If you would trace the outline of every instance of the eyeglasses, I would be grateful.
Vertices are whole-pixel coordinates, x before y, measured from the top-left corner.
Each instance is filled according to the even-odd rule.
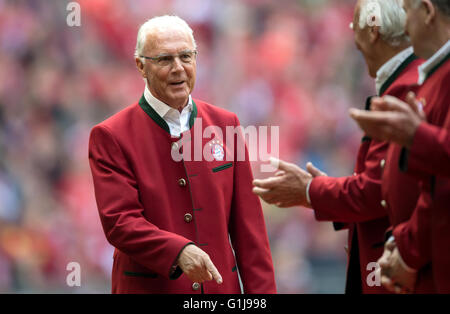
[[[192,64],[196,57],[198,53],[196,50],[185,50],[187,51],[183,51],[178,54],[174,55],[166,54],[162,54],[155,57],[149,57],[140,55],[141,58],[144,58],[155,62],[158,66],[165,67],[173,64],[173,63],[177,57],[178,57],[183,64]]]

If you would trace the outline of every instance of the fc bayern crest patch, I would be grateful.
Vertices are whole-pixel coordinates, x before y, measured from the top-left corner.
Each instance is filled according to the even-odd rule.
[[[218,161],[223,161],[224,157],[224,151],[223,144],[216,140],[215,140],[210,143],[211,149],[211,153],[215,160]]]

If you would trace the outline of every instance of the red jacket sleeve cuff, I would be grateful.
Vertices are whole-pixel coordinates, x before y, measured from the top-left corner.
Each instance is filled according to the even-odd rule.
[[[337,220],[335,216],[329,215],[326,211],[319,210],[330,205],[326,205],[327,201],[323,198],[316,196],[321,194],[320,190],[323,184],[322,183],[326,177],[317,177],[312,180],[308,191],[310,200],[311,201],[311,205],[314,210],[315,217],[317,221],[330,221]]]
[[[405,149],[402,152],[399,162],[400,169],[416,176],[420,178],[423,178],[442,169],[439,168],[446,162],[441,160],[439,153],[432,153],[442,144],[438,142],[440,131],[440,129],[423,121],[416,131],[411,148],[409,150]]]
[[[412,233],[409,227],[408,221],[407,221],[398,225],[393,229],[392,233],[395,239],[396,244],[400,252],[402,258],[406,265],[414,269],[419,269],[425,266],[429,261],[426,255],[421,253],[419,249],[419,244],[412,234]]]

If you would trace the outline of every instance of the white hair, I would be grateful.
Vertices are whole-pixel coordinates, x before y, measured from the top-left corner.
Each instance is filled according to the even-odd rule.
[[[168,29],[173,30],[179,30],[187,33],[190,36],[195,50],[197,47],[193,34],[193,30],[191,28],[184,20],[177,16],[164,15],[152,18],[148,20],[140,26],[137,36],[137,41],[134,56],[136,58],[141,56],[145,45],[147,36],[153,32],[163,31]],[[141,58],[141,62],[145,63],[145,59]]]
[[[406,14],[403,8],[403,0],[364,0],[361,5],[359,20],[359,28],[364,29],[367,25],[372,26],[379,26],[382,39],[392,46],[398,46],[402,43],[409,42],[409,37],[405,34]]]
[[[450,16],[450,1],[446,0],[431,0],[432,4],[442,13],[447,16]],[[423,0],[413,0],[411,5],[415,8],[417,8],[421,5],[422,1]]]

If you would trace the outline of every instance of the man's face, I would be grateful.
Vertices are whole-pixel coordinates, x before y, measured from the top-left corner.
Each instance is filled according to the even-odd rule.
[[[184,57],[179,56],[182,52],[193,51],[194,47],[190,36],[185,32],[174,30],[164,30],[166,31],[156,32],[147,36],[143,55],[151,58],[158,57],[164,61],[150,60],[147,59],[144,65],[138,63],[138,67],[142,75],[147,78],[149,89],[153,96],[172,107],[178,109],[187,104],[189,96],[194,88],[196,76],[196,61],[195,56],[187,63]],[[160,58],[162,56],[169,56],[168,61]]]
[[[353,25],[354,37],[355,44],[358,50],[360,50],[368,66],[369,73],[373,78],[376,75],[373,64],[374,64],[373,59],[371,55],[372,48],[372,44],[370,43],[369,32],[369,27],[367,26],[363,29],[359,28],[359,23],[361,4],[362,0],[358,0],[355,7],[352,25]]]
[[[407,15],[407,18],[405,28],[406,33],[409,35],[412,44],[416,55],[423,58],[427,58],[426,53],[427,41],[425,40],[427,37],[424,31],[426,29],[424,21],[426,17],[425,14],[425,10],[421,10],[420,6],[416,7],[414,4],[415,0],[404,0],[404,9]]]

